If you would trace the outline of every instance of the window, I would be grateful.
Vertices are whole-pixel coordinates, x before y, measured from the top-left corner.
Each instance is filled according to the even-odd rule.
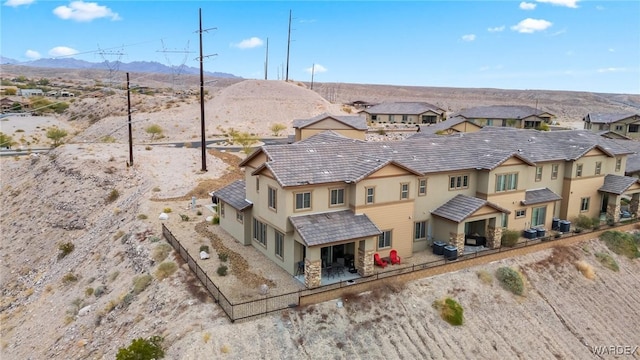
[[[373,187],[364,188],[366,189],[366,201],[365,199],[366,204],[373,204],[374,202],[375,194],[375,190]]]
[[[422,123],[425,124],[435,124],[437,121],[436,116],[430,115],[422,115]]]
[[[595,175],[600,175],[601,173],[601,169],[602,163],[600,162],[596,162],[595,169]]]
[[[277,190],[271,187],[268,187],[268,207],[273,210],[275,210],[277,209],[276,205],[277,194]]]
[[[508,174],[501,174],[496,176],[496,192],[508,191],[517,190],[518,174],[516,173],[510,173]]]
[[[537,226],[544,225],[546,214],[546,206],[542,206],[544,207],[537,207],[532,209],[532,215],[531,226],[533,227]]]
[[[284,247],[284,234],[280,233],[279,231],[275,231],[275,255],[281,259],[283,259]]]
[[[221,202],[219,203],[220,209],[220,217],[225,217],[225,207],[223,202]]]
[[[520,210],[516,210],[515,213],[515,217],[516,219],[520,218],[524,218],[526,215],[526,209],[522,209]]]
[[[615,128],[616,131],[623,131],[624,127],[625,126],[620,125],[616,125]]]
[[[261,222],[254,218],[253,223],[253,239],[257,241],[266,247],[267,241],[267,225]]]
[[[487,119],[486,124],[486,126],[493,126],[493,119]]]
[[[383,232],[383,233],[379,235],[378,244],[378,248],[386,248],[391,247],[391,232],[392,231],[388,230]]]
[[[418,195],[420,196],[422,196],[426,195],[427,189],[427,180],[425,179],[419,179],[418,182]]]
[[[240,222],[241,223],[243,223],[243,212],[241,211],[236,210],[236,220]]]
[[[422,221],[420,222],[416,222],[415,225],[414,241],[422,240],[426,239],[426,221]]]
[[[391,123],[395,123],[394,116],[395,115],[389,115],[389,122]]]
[[[462,189],[468,188],[468,175],[460,175],[456,176],[450,176],[450,183],[449,190],[453,190]]]
[[[577,164],[576,167],[576,177],[580,177],[582,176],[583,164]]]
[[[585,198],[581,198],[581,205],[580,210],[581,212],[585,212],[589,210],[589,206],[590,198],[588,197],[583,197]]]
[[[260,185],[259,177],[256,177],[256,192],[259,193]]]
[[[637,133],[639,131],[639,127],[640,127],[638,124],[629,124],[628,128],[628,132],[631,133]]]
[[[330,205],[332,206],[339,205],[343,205],[344,203],[344,189],[340,188],[342,189],[331,189],[330,192]]]
[[[407,123],[408,119],[408,115],[402,115],[402,123]]]
[[[621,160],[623,159],[619,158],[616,158],[615,171],[618,172],[621,170]]]
[[[540,181],[542,180],[543,168],[542,166],[537,166],[536,169],[535,181]]]
[[[295,196],[295,208],[296,210],[309,209],[311,208],[311,193],[309,192],[304,192],[302,193],[297,193]]]
[[[377,121],[377,115],[371,115],[371,121]]]
[[[552,164],[551,179],[557,179],[558,176],[559,166],[558,164]]]
[[[401,184],[401,188],[400,199],[403,200],[408,199],[409,197],[409,184],[407,183],[403,183]]]

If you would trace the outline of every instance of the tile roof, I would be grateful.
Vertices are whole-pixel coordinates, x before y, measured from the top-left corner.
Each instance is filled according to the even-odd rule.
[[[404,115],[418,115],[430,111],[440,114],[444,113],[444,110],[432,104],[424,102],[392,102],[388,103],[382,103],[368,108],[362,111],[371,114],[381,114]]]
[[[637,182],[640,182],[640,179],[634,177],[622,176],[609,174],[605,176],[603,185],[598,189],[599,191],[621,195],[632,185]]]
[[[326,130],[315,134],[305,139],[299,141],[299,143],[318,144],[323,144],[330,143],[335,144],[341,142],[351,143],[356,142],[364,142],[360,140],[347,137],[332,130]]]
[[[551,190],[547,188],[542,189],[528,190],[525,193],[525,200],[521,201],[522,205],[528,205],[544,203],[554,201],[561,200],[562,198],[561,196],[555,193]]]
[[[632,113],[588,113],[583,119],[583,121],[588,121],[592,123],[611,123],[615,122],[635,116],[639,116],[638,114]]]
[[[366,214],[358,215],[349,210],[343,210],[343,211],[320,213],[308,215],[294,216],[289,217],[290,222],[300,235],[307,246],[313,246],[326,244],[367,237],[376,236],[382,233],[380,229],[368,218]]]
[[[444,121],[429,125],[420,125],[420,132],[431,134],[435,133],[442,130],[446,130],[454,126],[464,122],[469,121],[469,120],[463,117],[455,116],[451,117]],[[476,125],[477,128],[481,126]]]
[[[253,205],[250,201],[246,200],[246,186],[244,180],[238,180],[222,188],[212,192],[212,194],[231,206],[236,209],[241,211]]]
[[[324,113],[308,119],[297,119],[293,121],[293,128],[304,128],[311,125],[326,119],[330,118],[340,122],[355,129],[360,130],[367,130],[367,125],[365,116],[353,115],[348,116],[342,115],[331,115],[327,113]]]
[[[454,115],[472,119],[521,119],[542,114],[549,113],[529,106],[513,105],[494,105],[492,106],[481,106],[464,109]]]
[[[511,212],[505,209],[485,200],[460,194],[454,197],[441,206],[431,212],[432,214],[460,223],[482,207],[486,205],[490,206],[501,212],[509,214]]]

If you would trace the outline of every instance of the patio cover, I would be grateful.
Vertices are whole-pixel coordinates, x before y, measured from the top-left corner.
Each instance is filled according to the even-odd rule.
[[[315,246],[339,242],[353,239],[376,236],[382,233],[378,228],[365,214],[357,215],[349,210],[331,212],[299,216],[293,216],[288,218],[295,229],[300,235],[307,246]]]
[[[432,214],[458,223],[463,221],[471,216],[485,205],[493,208],[500,212],[508,214],[511,212],[510,211],[486,200],[481,199],[464,195],[458,195],[433,211]]]

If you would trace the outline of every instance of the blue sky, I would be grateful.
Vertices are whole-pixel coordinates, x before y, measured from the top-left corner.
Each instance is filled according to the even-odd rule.
[[[215,28],[203,34],[203,53],[208,56],[204,61],[204,70],[229,73],[246,78],[263,79],[267,37],[269,45],[268,79],[283,78],[286,62],[289,11],[292,11],[289,76],[292,80],[311,81],[311,67],[315,64],[314,81],[351,83],[484,88],[565,90],[640,94],[640,1],[551,0],[503,1],[299,1],[295,2],[273,1],[75,1],[2,0],[0,55],[20,61],[65,56],[93,62],[112,61],[155,61],[168,65],[199,66],[198,10],[202,8],[203,29]]]

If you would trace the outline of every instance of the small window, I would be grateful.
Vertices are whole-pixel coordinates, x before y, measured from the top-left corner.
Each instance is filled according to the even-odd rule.
[[[276,205],[277,199],[277,190],[271,187],[268,187],[268,207],[273,210],[275,210],[277,209]]]
[[[298,210],[310,209],[311,207],[311,193],[309,192],[304,192],[302,193],[297,193],[295,196],[295,209]]]
[[[526,217],[526,209],[515,210],[515,219],[522,218]]]
[[[278,258],[283,259],[284,249],[284,234],[280,233],[279,231],[275,231],[275,254]]]
[[[576,167],[576,177],[580,177],[582,176],[583,164],[577,164]]]
[[[450,179],[449,190],[455,190],[468,188],[468,175],[459,175],[457,176],[450,176]]]
[[[366,189],[366,201],[365,199],[366,204],[373,204],[375,199],[375,190],[373,187],[369,187],[367,188]]]
[[[589,210],[589,206],[590,198],[588,197],[583,197],[585,198],[581,198],[581,204],[580,211],[582,212],[586,212]]]
[[[596,162],[595,169],[595,175],[599,175],[601,174],[601,170],[602,164],[601,162]]]
[[[377,121],[377,115],[371,115],[371,121]]]
[[[383,232],[383,233],[379,235],[378,243],[378,247],[379,249],[383,248],[387,248],[391,247],[391,232],[392,231],[388,230]]]
[[[496,192],[510,191],[517,190],[518,177],[518,173],[511,173],[505,174],[496,175]]]
[[[635,133],[639,132],[639,130],[640,126],[637,124],[629,124],[628,127],[628,132],[631,133]]]
[[[616,125],[615,128],[616,131],[623,131],[624,127],[623,125]]]
[[[618,172],[621,170],[621,165],[622,159],[620,158],[616,158],[615,171]]]
[[[223,202],[221,202],[219,203],[220,209],[220,217],[225,217],[225,207]]]
[[[254,218],[253,221],[253,239],[257,241],[261,244],[266,247],[267,243],[267,225],[259,221]]]
[[[256,177],[256,192],[259,193],[260,186],[260,182],[259,177]]]
[[[427,191],[427,180],[425,179],[419,179],[418,182],[418,194],[419,196],[423,196],[426,195]]]
[[[408,119],[408,115],[402,115],[402,123],[407,123]]]
[[[342,189],[331,189],[330,192],[330,204],[331,206],[342,205],[344,204],[344,189],[340,188]]]
[[[420,222],[416,222],[415,225],[414,241],[417,241],[426,239],[426,221],[422,221]]]
[[[402,183],[401,186],[400,200],[405,200],[409,198],[409,184],[407,183]]]
[[[559,166],[558,164],[552,164],[551,179],[557,179],[558,176]]]
[[[394,115],[389,115],[389,123],[395,123]]]
[[[542,166],[538,166],[537,168],[536,166],[536,170],[535,181],[537,182],[542,180],[543,171],[543,167]]]
[[[236,218],[238,222],[243,223],[243,212],[241,211],[236,210]]]

